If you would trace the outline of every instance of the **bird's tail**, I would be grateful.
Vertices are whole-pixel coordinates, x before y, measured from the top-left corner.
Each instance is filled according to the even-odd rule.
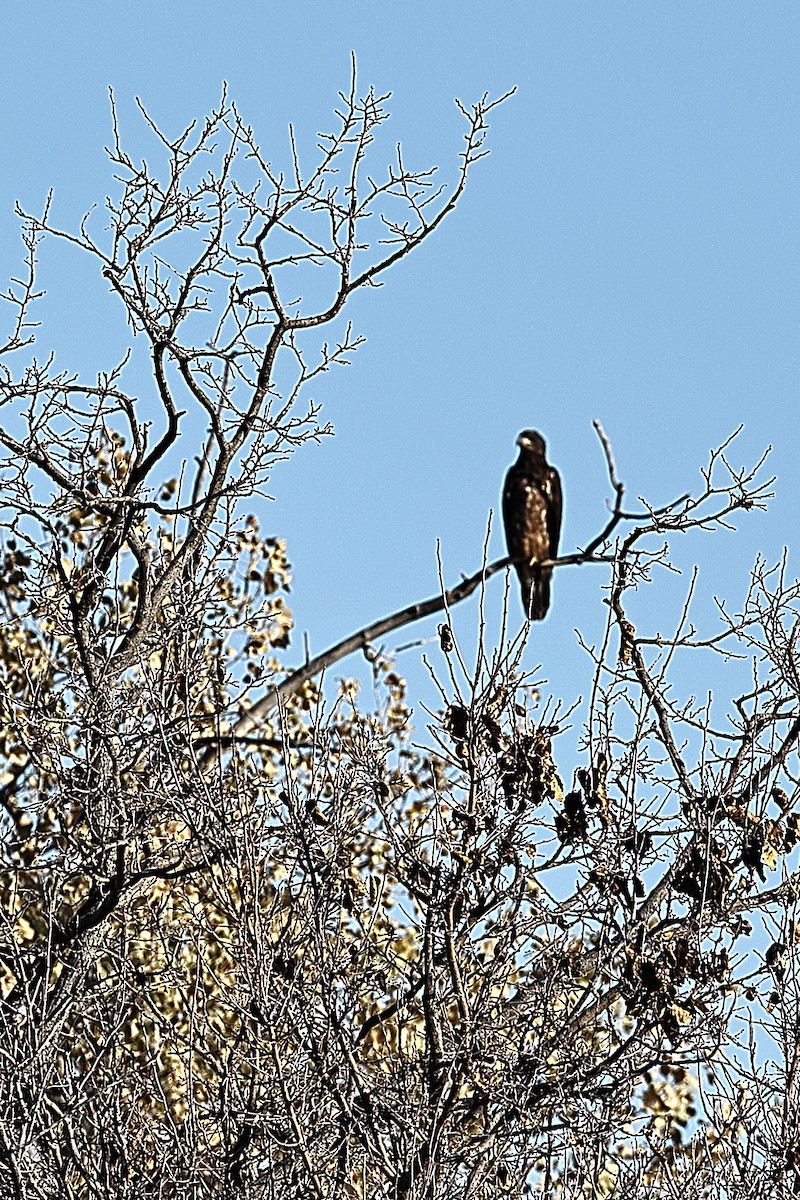
[[[523,607],[526,615],[530,620],[540,620],[545,617],[549,607],[550,599],[550,582],[551,574],[550,570],[540,571],[534,568],[529,578],[521,580],[522,598]]]

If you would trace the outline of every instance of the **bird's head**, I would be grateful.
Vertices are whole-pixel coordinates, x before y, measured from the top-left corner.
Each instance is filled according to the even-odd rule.
[[[546,445],[544,439],[538,432],[531,430],[524,430],[518,436],[516,443],[523,452],[530,453],[539,456],[544,457],[546,452]]]

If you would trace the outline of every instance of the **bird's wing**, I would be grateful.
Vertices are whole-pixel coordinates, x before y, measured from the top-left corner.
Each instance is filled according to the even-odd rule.
[[[547,473],[546,493],[547,503],[547,524],[550,547],[549,548],[549,556],[553,558],[557,557],[562,519],[562,494],[560,478],[558,472],[553,468],[549,467]]]
[[[504,525],[507,545],[510,557],[515,558],[523,553],[522,541],[523,531],[520,515],[525,503],[525,493],[524,482],[513,466],[506,475],[503,491],[502,502]]]

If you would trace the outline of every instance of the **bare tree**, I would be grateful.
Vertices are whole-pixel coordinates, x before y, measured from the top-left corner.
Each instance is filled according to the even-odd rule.
[[[313,353],[308,334],[339,319],[352,291],[375,285],[452,211],[484,146],[489,99],[469,108],[459,168],[449,188],[398,160],[379,178],[368,162],[388,97],[359,93],[354,78],[312,167],[291,135],[288,174],[274,168],[227,97],[206,122],[169,139],[143,111],[164,162],[162,172],[127,153],[115,118],[110,156],[118,185],[103,233],[91,212],[72,234],[44,214],[22,213],[27,267],[5,295],[12,317],[0,367],[3,467],[0,681],[3,858],[0,886],[0,1178],[9,1197],[370,1197],[403,1200],[549,1195],[784,1197],[800,1192],[797,1086],[797,876],[786,865],[797,841],[798,587],[759,562],[739,612],[720,605],[720,628],[706,636],[689,624],[689,599],[671,638],[647,632],[637,604],[677,534],[720,529],[768,501],[772,480],[731,465],[729,443],[712,455],[699,490],[663,507],[626,503],[607,437],[597,428],[609,471],[611,509],[581,550],[552,564],[606,572],[607,636],[590,651],[591,699],[569,786],[555,747],[571,715],[524,671],[525,629],[490,646],[483,631],[476,665],[466,665],[450,610],[510,565],[501,559],[432,598],[377,621],[293,672],[282,660],[292,631],[285,543],[262,534],[252,511],[274,464],[324,432],[302,389],[318,373],[345,362],[360,339],[346,326]],[[130,388],[140,350],[90,383],[33,356],[36,254],[44,237],[64,238],[94,258],[148,355],[147,385]],[[435,611],[444,614],[432,673],[442,700],[426,729],[413,730],[406,686],[378,639]],[[705,702],[678,701],[668,682],[677,655],[752,659],[754,683],[718,728]],[[325,701],[318,674],[356,649],[368,651],[379,701],[364,708],[349,683]]]

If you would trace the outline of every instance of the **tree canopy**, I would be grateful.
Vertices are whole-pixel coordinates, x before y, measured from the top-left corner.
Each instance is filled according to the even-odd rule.
[[[767,505],[773,489],[763,463],[736,469],[731,439],[711,454],[698,487],[665,506],[628,502],[609,441],[598,424],[611,501],[580,549],[554,560],[553,570],[580,569],[606,615],[602,644],[589,646],[584,729],[575,752],[558,749],[572,712],[527,666],[528,625],[510,610],[496,640],[479,614],[478,656],[467,662],[452,610],[474,592],[486,600],[509,559],[488,563],[435,596],[377,619],[322,655],[298,663],[289,600],[291,547],[264,527],[263,493],[274,467],[326,432],[305,385],[348,359],[360,337],[345,321],[350,295],[370,288],[433,234],[463,196],[499,99],[461,107],[466,132],[452,183],[407,167],[402,150],[381,174],[372,157],[388,97],[358,90],[354,73],[314,163],[303,162],[292,135],[283,172],[226,95],[209,117],[170,139],[142,109],[155,149],[147,163],[128,154],[113,106],[111,198],[72,231],[21,210],[25,265],[5,291],[7,330],[0,360],[1,468],[0,773],[0,1182],[11,1197],[366,1197],[395,1200],[556,1196],[786,1197],[799,1193],[797,899],[798,587],[782,568],[756,562],[742,605],[722,604],[714,631],[695,630],[684,607],[669,635],[651,629],[640,605],[680,534],[717,531]],[[131,354],[90,380],[55,363],[36,324],[38,253],[53,237],[90,256],[131,328]],[[752,663],[752,685],[717,723],[704,699],[677,700],[669,681],[677,656]],[[438,613],[439,643],[427,661],[441,703],[426,715],[380,640],[397,628]],[[335,693],[320,686],[321,672],[356,649],[369,655],[374,701],[345,680]]]

